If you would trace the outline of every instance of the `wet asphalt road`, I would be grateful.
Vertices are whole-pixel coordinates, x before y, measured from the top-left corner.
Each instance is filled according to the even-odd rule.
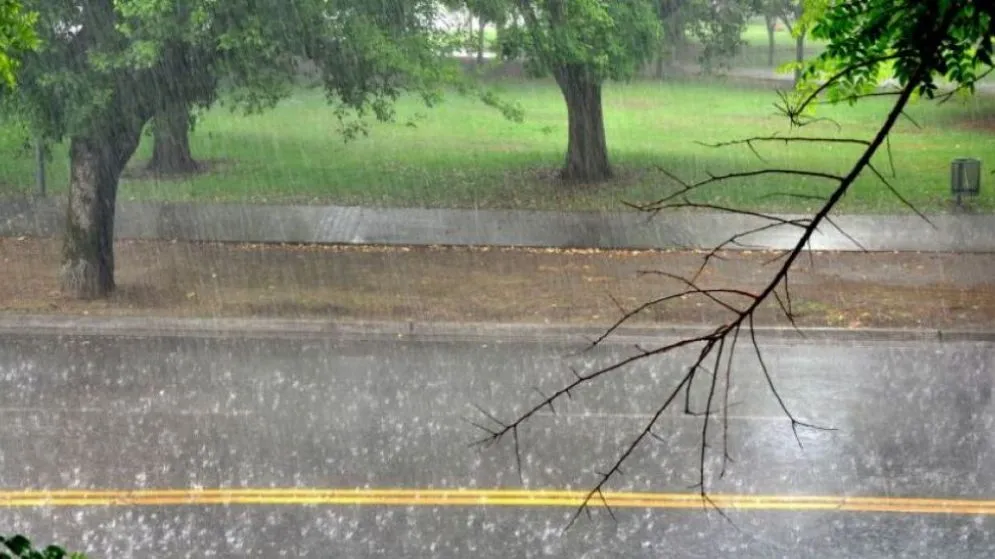
[[[6,489],[130,489],[248,487],[373,488],[521,488],[510,445],[482,450],[466,446],[481,434],[463,419],[483,420],[474,403],[505,419],[537,398],[533,385],[548,392],[570,378],[569,364],[582,370],[632,353],[629,345],[611,345],[595,353],[571,356],[579,344],[298,340],[260,339],[6,337],[0,340],[0,484]],[[995,557],[995,516],[787,510],[728,511],[733,524],[701,509],[617,509],[617,523],[600,511],[561,533],[574,508],[450,506],[287,505],[0,507],[1,531],[28,533],[40,542],[57,541],[100,558],[178,557]],[[715,493],[995,499],[995,447],[991,393],[995,372],[995,346],[979,342],[842,344],[764,340],[765,358],[787,403],[800,419],[837,428],[834,432],[799,431],[804,450],[797,445],[747,346],[742,346],[735,363],[728,437],[734,462],[725,478],[709,485]],[[526,488],[588,489],[676,382],[690,353],[641,363],[588,389],[520,430]],[[701,420],[679,414],[680,406],[663,418],[655,440],[635,453],[612,489],[628,491],[684,492],[696,481]],[[698,383],[694,401],[703,406],[704,383]]]

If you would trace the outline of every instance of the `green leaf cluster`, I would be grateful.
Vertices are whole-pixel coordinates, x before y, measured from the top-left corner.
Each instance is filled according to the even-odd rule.
[[[20,66],[22,53],[35,49],[38,45],[39,40],[34,28],[38,14],[24,9],[21,0],[0,0],[0,85],[9,89],[16,86],[16,74]]]
[[[0,559],[87,559],[82,553],[68,553],[63,548],[53,545],[51,545],[43,549],[35,549],[30,540],[22,535],[16,535],[9,537],[0,536]]]
[[[992,69],[993,36],[995,32],[995,3],[991,0],[859,0],[844,2],[825,0],[806,0],[806,16],[812,19],[812,36],[829,42],[826,50],[805,70],[806,89],[813,92],[820,82],[832,82],[826,89],[832,99],[854,101],[871,92],[886,78],[893,78],[899,86],[906,86],[914,77],[917,94],[930,98],[935,97],[941,79],[972,92],[979,77]]]
[[[623,2],[599,0],[531,0],[533,1],[509,3],[509,11],[515,24],[499,37],[499,51],[504,58],[525,58],[529,70],[533,75],[542,76],[565,67],[581,67],[596,82],[607,80],[627,80],[655,55],[660,46],[661,28],[655,1],[635,0]]]

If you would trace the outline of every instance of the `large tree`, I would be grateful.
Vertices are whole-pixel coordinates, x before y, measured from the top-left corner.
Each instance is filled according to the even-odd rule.
[[[445,75],[442,50],[430,30],[433,1],[356,2],[320,0],[184,0],[101,0],[54,2],[47,0],[25,0],[25,7],[38,13],[38,30],[43,46],[25,58],[16,109],[31,122],[31,127],[53,142],[69,139],[70,179],[66,229],[60,275],[63,292],[82,299],[103,296],[114,288],[113,230],[118,178],[139,144],[144,126],[176,100],[211,102],[222,83],[225,101],[249,110],[264,108],[288,92],[300,58],[315,58],[323,72],[325,86],[348,131],[358,126],[351,116],[372,110],[378,118],[391,119],[390,103],[403,91],[415,89],[429,95],[434,84]]]
[[[535,76],[552,75],[561,91],[566,103],[569,129],[566,156],[561,175],[566,180],[587,182],[608,179],[613,175],[609,160],[602,107],[602,86],[606,80],[628,80],[653,57],[659,45],[660,29],[655,2],[648,0],[634,0],[623,2],[596,0],[525,0],[507,3],[513,27],[501,34],[501,54],[507,58],[526,57],[528,70]]]

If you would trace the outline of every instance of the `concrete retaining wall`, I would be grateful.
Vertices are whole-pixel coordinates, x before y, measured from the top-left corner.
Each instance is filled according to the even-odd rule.
[[[761,219],[738,215],[690,212],[663,213],[651,219],[646,213],[558,212],[499,210],[377,209],[359,207],[123,202],[119,204],[115,230],[118,238],[289,243],[513,246],[534,247],[644,249],[710,248],[736,233],[767,223]],[[983,215],[933,215],[934,228],[915,216],[877,216],[855,215],[833,218],[836,223],[869,250],[995,252],[995,216]],[[64,200],[44,199],[0,202],[0,236],[60,236],[64,226]],[[779,227],[741,239],[747,246],[729,246],[733,249],[785,249],[793,246],[801,234],[798,228]],[[813,237],[811,247],[816,250],[861,250],[840,232],[827,225]]]

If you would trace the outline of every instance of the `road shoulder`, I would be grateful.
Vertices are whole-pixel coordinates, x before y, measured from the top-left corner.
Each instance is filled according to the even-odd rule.
[[[535,249],[281,245],[122,241],[116,246],[118,290],[108,299],[83,303],[63,297],[58,290],[59,243],[51,239],[0,239],[0,311],[9,315],[51,315],[56,317],[266,320],[300,325],[312,321],[335,323],[564,325],[605,329],[625,311],[634,309],[652,299],[679,293],[685,286],[652,270],[691,277],[700,266],[706,253],[690,251],[622,251]],[[887,329],[932,331],[988,331],[995,325],[995,255],[977,254],[819,252],[800,258],[790,276],[791,308],[798,326],[810,328]],[[776,272],[775,252],[737,251],[712,261],[699,278],[699,285],[759,292]],[[688,294],[638,312],[629,324],[639,328],[678,325],[712,328],[732,318],[731,312],[699,295]],[[756,324],[767,327],[791,327],[774,298],[757,309]],[[741,306],[746,300],[732,297],[728,303]],[[778,294],[787,303],[782,285]]]

